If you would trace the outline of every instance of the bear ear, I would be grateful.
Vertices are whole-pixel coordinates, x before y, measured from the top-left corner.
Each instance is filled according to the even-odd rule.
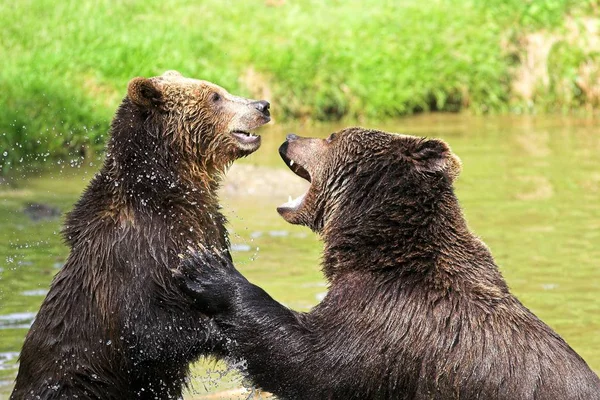
[[[458,177],[462,168],[462,162],[451,150],[449,146],[444,141],[437,139],[422,139],[418,144],[411,156],[415,162],[418,169],[422,171],[436,172],[439,171],[446,173],[453,182]]]
[[[135,104],[141,107],[148,108],[160,106],[162,103],[162,96],[160,91],[150,79],[140,77],[136,77],[129,82],[127,94],[130,100]]]

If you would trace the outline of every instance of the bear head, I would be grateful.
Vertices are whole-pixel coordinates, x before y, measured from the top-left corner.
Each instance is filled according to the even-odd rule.
[[[134,77],[128,84],[127,98],[148,123],[146,129],[149,133],[162,138],[165,150],[182,159],[176,161],[188,167],[200,165],[200,169],[205,171],[222,170],[236,159],[250,154],[258,149],[261,143],[261,138],[251,131],[270,121],[269,102],[262,100],[258,101],[235,96],[213,83],[184,77],[178,71],[167,71],[163,75],[150,78]]]
[[[440,185],[452,191],[452,183],[461,171],[461,162],[445,142],[437,139],[430,139],[353,127],[333,133],[326,139],[314,138],[303,138],[290,134],[280,148],[279,152],[284,161],[294,173],[310,182],[310,187],[306,193],[278,207],[279,214],[288,222],[307,226],[320,233],[333,223],[341,226],[348,221],[358,221],[366,215],[383,214],[382,218],[396,206],[410,204]]]

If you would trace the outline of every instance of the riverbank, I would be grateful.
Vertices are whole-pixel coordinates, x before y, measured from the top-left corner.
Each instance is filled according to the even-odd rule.
[[[427,111],[450,111],[535,113],[546,112],[592,112],[600,99],[599,68],[598,2],[594,0],[494,0],[483,3],[472,0],[435,0],[426,9],[420,1],[337,2],[269,0],[248,2],[171,0],[112,2],[34,0],[0,4],[0,58],[4,60],[0,75],[0,169],[5,171],[16,164],[42,163],[46,160],[87,155],[101,150],[112,114],[125,93],[127,81],[134,76],[152,76],[174,68],[188,75],[216,82],[233,92],[271,100],[276,119],[302,119],[325,120],[397,117]]]
[[[50,160],[71,160],[101,151],[112,115],[124,94],[127,82],[133,76],[153,76],[170,69],[218,83],[232,92],[271,100],[276,120],[382,119],[427,111],[454,111],[531,113],[556,112],[592,113],[600,98],[599,68],[598,1],[594,0],[494,0],[483,3],[472,0],[437,0],[424,7],[421,1],[336,2],[271,0],[247,2],[170,0],[113,2],[33,0],[0,4],[0,58],[4,60],[0,78],[0,174],[17,166],[42,164]]]

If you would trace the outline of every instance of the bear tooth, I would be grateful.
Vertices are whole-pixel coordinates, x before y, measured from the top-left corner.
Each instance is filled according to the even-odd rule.
[[[288,195],[288,203],[291,203],[293,200],[291,195]]]
[[[293,166],[294,165],[294,161],[292,160],[290,160],[290,166]]]

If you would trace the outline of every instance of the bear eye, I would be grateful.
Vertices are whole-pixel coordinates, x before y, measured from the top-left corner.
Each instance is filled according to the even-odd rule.
[[[331,133],[327,139],[325,140],[329,143],[330,143],[335,139],[336,135],[335,133]]]
[[[216,103],[216,102],[220,101],[221,97],[219,93],[215,92],[213,92],[211,96],[211,101]]]

